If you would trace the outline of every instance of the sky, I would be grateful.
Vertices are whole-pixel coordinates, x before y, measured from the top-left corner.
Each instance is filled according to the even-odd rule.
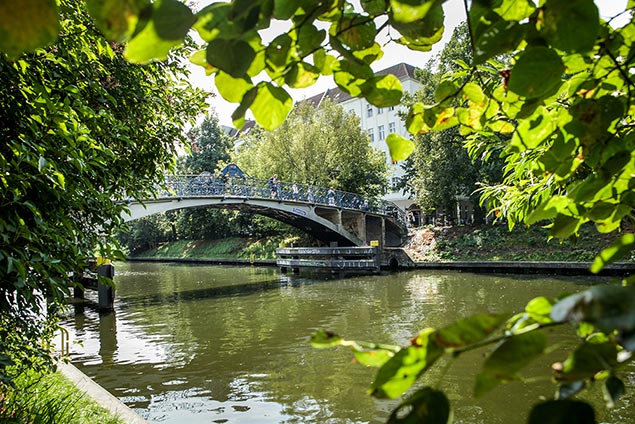
[[[442,40],[433,46],[432,52],[417,52],[392,42],[384,46],[384,56],[372,65],[373,71],[378,71],[402,62],[418,67],[422,67],[428,61],[440,53],[444,46],[450,38],[455,27],[466,19],[465,11],[462,0],[448,0],[443,6],[445,14],[445,28]],[[336,86],[331,76],[322,76],[313,86],[299,90],[287,89],[295,101],[310,97]],[[219,118],[220,125],[232,126],[231,114],[239,104],[226,102],[219,94],[210,100],[210,104]],[[203,69],[192,64],[190,80],[195,86],[216,93],[216,89],[213,83],[213,76],[206,76]],[[596,0],[601,16],[606,18],[615,15],[617,11],[624,10],[627,0]],[[284,30],[284,27],[273,23],[271,30],[272,38]],[[380,34],[384,40],[378,39],[379,44],[387,43],[387,29]],[[210,1],[202,1],[198,3],[203,7]],[[251,118],[250,112],[247,112],[246,118]],[[266,33],[263,37],[266,42]]]

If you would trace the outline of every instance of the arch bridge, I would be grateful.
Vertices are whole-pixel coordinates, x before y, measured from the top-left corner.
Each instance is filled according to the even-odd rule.
[[[128,221],[167,211],[188,208],[221,208],[238,210],[270,217],[293,226],[311,235],[327,245],[348,246],[365,246],[376,240],[380,247],[399,247],[407,235],[407,225],[404,211],[391,202],[367,198],[357,194],[313,186],[284,182],[273,184],[269,181],[242,176],[184,175],[171,175],[166,177],[165,183],[155,199],[138,201],[131,200],[128,204],[128,212],[123,215],[124,220]]]

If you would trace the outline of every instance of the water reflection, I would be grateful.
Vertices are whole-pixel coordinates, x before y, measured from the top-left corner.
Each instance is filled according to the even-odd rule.
[[[424,327],[441,327],[461,317],[484,311],[500,312],[518,310],[538,294],[552,296],[585,288],[568,280],[475,275],[444,272],[410,272],[349,279],[278,276],[275,269],[232,267],[147,264],[119,264],[117,274],[118,290],[114,313],[100,314],[88,308],[83,315],[72,316],[66,324],[76,340],[83,343],[72,348],[73,363],[151,422],[172,423],[224,422],[239,423],[363,423],[384,421],[396,403],[392,401],[377,401],[365,395],[376,371],[351,363],[351,354],[347,349],[315,350],[307,342],[316,329],[329,329],[349,338],[403,344]],[[455,423],[521,423],[519,411],[525,412],[542,395],[550,395],[549,368],[543,363],[530,366],[526,374],[542,380],[529,384],[512,384],[498,388],[483,399],[474,400],[470,388],[484,352],[474,352],[463,355],[447,369],[441,363],[426,376],[426,383],[435,384],[441,380],[455,408]],[[624,409],[606,416],[606,423],[623,422]]]

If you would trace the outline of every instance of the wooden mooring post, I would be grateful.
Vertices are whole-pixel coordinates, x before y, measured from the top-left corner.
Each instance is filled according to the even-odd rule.
[[[80,281],[82,287],[74,286],[74,299],[84,299],[84,293],[86,289],[96,290],[98,295],[98,309],[102,311],[112,311],[114,308],[114,289],[112,284],[102,284],[97,277],[89,277],[83,276]],[[110,263],[104,263],[106,264],[97,265],[94,270],[97,275],[103,277],[113,280],[115,273],[114,265]]]

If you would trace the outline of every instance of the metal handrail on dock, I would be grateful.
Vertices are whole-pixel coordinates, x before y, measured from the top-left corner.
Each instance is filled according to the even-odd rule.
[[[314,248],[301,247],[297,248],[280,248],[276,250],[277,258],[276,264],[282,272],[286,272],[289,268],[294,272],[298,272],[300,268],[305,268],[316,269],[334,272],[337,271],[369,271],[379,273],[381,265],[379,251],[378,247],[318,247]]]

